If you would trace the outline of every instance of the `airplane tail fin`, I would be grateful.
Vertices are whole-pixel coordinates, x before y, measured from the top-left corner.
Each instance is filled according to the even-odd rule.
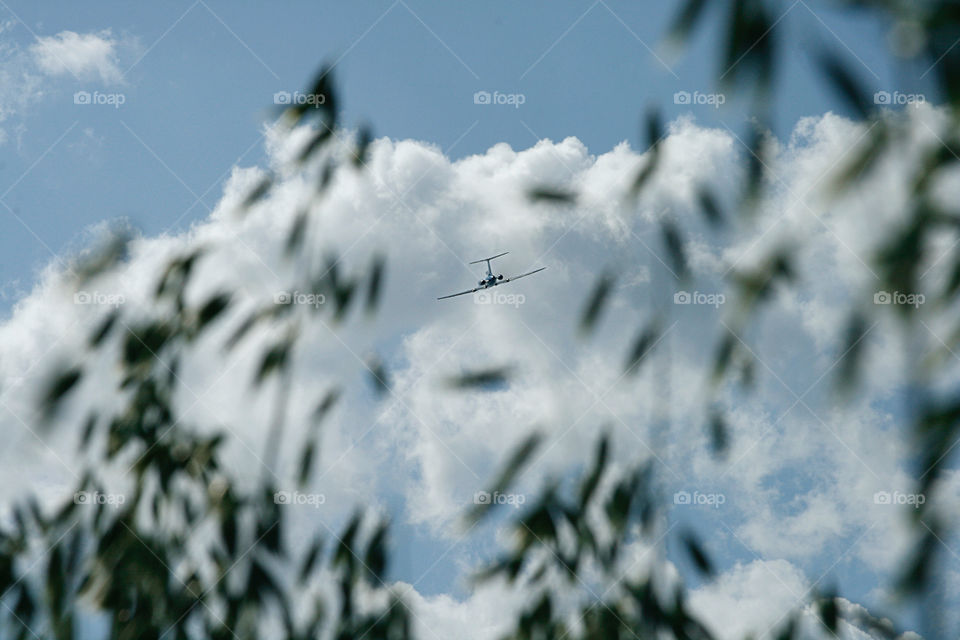
[[[476,264],[490,261],[491,260],[508,254],[510,252],[505,252],[500,254],[486,258],[470,262],[469,264]]]

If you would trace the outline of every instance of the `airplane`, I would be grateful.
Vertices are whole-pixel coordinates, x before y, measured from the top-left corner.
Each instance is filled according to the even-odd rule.
[[[448,295],[437,298],[439,300],[445,299],[472,293],[482,289],[487,289],[531,275],[543,270],[547,267],[542,267],[526,273],[508,278],[504,278],[503,274],[494,275],[491,268],[490,262],[494,259],[508,254],[510,252],[506,252],[490,257],[471,262],[468,264],[476,264],[486,262],[487,268],[487,272],[485,278],[479,281],[478,286],[472,289],[453,294]]]

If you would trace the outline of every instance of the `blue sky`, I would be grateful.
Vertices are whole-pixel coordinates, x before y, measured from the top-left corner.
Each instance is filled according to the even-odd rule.
[[[654,295],[675,286],[661,258],[622,239],[655,242],[658,231],[651,218],[615,211],[612,187],[638,157],[615,147],[623,141],[642,152],[642,113],[655,105],[671,123],[676,153],[649,204],[671,202],[682,211],[694,177],[718,183],[736,177],[733,160],[745,151],[738,142],[753,120],[746,102],[727,92],[722,106],[676,103],[675,94],[714,95],[722,68],[719,3],[710,7],[688,50],[670,53],[661,45],[675,10],[671,3],[598,2],[290,2],[0,2],[0,308],[9,321],[6,337],[54,314],[29,308],[17,319],[13,306],[24,299],[42,307],[50,292],[33,290],[40,269],[83,248],[99,222],[126,218],[149,239],[135,266],[183,239],[192,225],[216,237],[226,223],[206,220],[226,192],[236,196],[247,177],[235,167],[267,166],[284,144],[267,126],[278,114],[273,95],[305,88],[322,63],[333,63],[345,126],[370,125],[382,142],[371,168],[381,183],[348,184],[329,210],[339,223],[330,234],[344,246],[360,235],[358,254],[383,242],[401,258],[392,267],[409,278],[407,289],[391,289],[391,316],[340,343],[359,350],[374,342],[429,427],[405,404],[371,435],[347,434],[382,472],[379,499],[391,509],[416,511],[416,517],[398,517],[397,578],[413,581],[423,596],[451,593],[461,597],[459,554],[474,560],[496,546],[490,539],[451,552],[445,509],[410,504],[417,491],[434,500],[450,498],[441,487],[476,488],[463,469],[443,468],[439,482],[425,476],[429,461],[447,463],[435,439],[490,473],[484,418],[538,415],[529,398],[551,397],[533,379],[502,392],[500,402],[469,404],[467,435],[455,431],[445,403],[416,388],[419,375],[468,334],[454,371],[507,350],[541,349],[534,361],[568,388],[560,398],[594,408],[586,387],[609,372],[576,349],[574,312],[558,313],[544,301],[548,291],[571,310],[570,291],[585,293],[607,260],[636,268],[595,348],[614,363]],[[745,493],[730,500],[734,514],[677,510],[673,520],[709,531],[723,567],[789,558],[812,579],[829,574],[853,597],[881,601],[874,589],[880,570],[839,553],[866,534],[859,502],[849,520],[819,511],[829,491],[836,512],[850,506],[849,477],[888,490],[899,486],[902,460],[874,441],[876,459],[891,461],[881,477],[842,455],[861,432],[834,434],[842,444],[818,451],[805,428],[831,442],[790,389],[809,390],[810,414],[832,412],[830,396],[816,385],[831,371],[833,338],[825,335],[861,274],[850,256],[874,227],[868,197],[853,232],[828,216],[816,239],[825,275],[816,261],[811,272],[828,293],[802,291],[757,333],[774,376],[764,380],[764,404],[732,407],[755,442],[741,454],[764,471],[759,479],[747,471],[720,488]],[[857,137],[853,123],[823,114],[852,115],[819,78],[814,57],[822,47],[839,53],[869,91],[924,91],[923,69],[891,66],[885,48],[888,27],[799,0],[778,4],[775,18],[793,48],[778,47],[780,74],[775,86],[773,131],[787,149],[781,167],[790,186],[806,196],[813,165],[828,164]],[[505,273],[549,263],[539,301],[534,295],[519,317],[548,324],[538,345],[510,315],[469,305],[429,307],[418,301],[470,285],[464,262],[477,244],[513,252],[503,263]],[[514,182],[533,177],[561,181],[573,174],[597,193],[592,228],[570,212],[548,216],[515,197]],[[689,384],[713,346],[707,336],[717,323],[710,309],[687,307],[676,312],[690,340],[677,345],[677,379]],[[691,473],[666,479],[664,490],[711,489],[706,463],[683,447],[703,447],[701,425],[684,413],[685,435],[667,462]],[[110,45],[95,64],[42,59],[43,47],[70,31]],[[695,227],[702,291],[720,291],[726,248]],[[885,377],[860,412],[889,429],[897,380],[884,365],[875,367]],[[640,421],[658,393],[657,380],[646,380],[634,396],[613,394],[610,403]],[[365,388],[349,398],[349,425],[382,419]],[[236,234],[244,248],[279,234],[265,215]],[[337,358],[337,372],[361,381],[366,373],[325,344],[317,356]],[[572,434],[590,441],[601,421],[617,413],[605,404]],[[811,534],[825,549],[799,552],[808,520],[839,528]],[[778,192],[769,212],[773,227],[799,206]],[[382,209],[393,215],[368,237],[352,227]],[[773,238],[759,224],[737,249],[744,255]],[[384,183],[410,196],[409,217],[378,189]],[[487,150],[502,143],[526,151],[545,138],[557,144],[516,156]],[[817,133],[791,147],[790,135],[809,116]],[[263,275],[241,250],[233,257],[237,274]],[[559,462],[581,461],[582,446],[554,451]],[[778,582],[792,584],[794,566],[771,565]],[[77,92],[84,92],[118,104],[76,104]],[[476,92],[485,92],[516,104],[477,104]],[[423,218],[433,222],[434,236],[420,231]],[[770,500],[753,510],[745,499]]]
[[[117,52],[122,81],[108,87],[98,80],[62,74],[44,87],[44,96],[6,123],[19,131],[0,150],[6,192],[3,200],[23,222],[4,209],[0,246],[6,258],[0,267],[5,309],[32,283],[37,268],[68,246],[88,224],[124,216],[148,234],[182,228],[204,217],[219,197],[225,174],[234,164],[253,165],[262,159],[261,124],[273,117],[273,93],[304,88],[322,61],[334,62],[346,125],[372,124],[375,135],[428,141],[455,158],[482,152],[500,141],[522,150],[542,138],[578,137],[594,153],[604,153],[623,140],[642,147],[640,118],[647,105],[659,105],[667,119],[690,111],[699,123],[744,131],[749,113],[732,95],[725,107],[674,105],[674,92],[714,92],[721,64],[717,42],[719,6],[709,11],[688,52],[670,56],[662,44],[674,10],[670,3],[586,2],[463,3],[411,2],[322,3],[292,2],[267,7],[259,3],[211,2],[127,3],[11,2],[0,8],[0,15],[10,23],[2,35],[7,44],[26,50],[38,38],[68,30],[83,33],[110,30],[113,38],[129,43]],[[783,4],[780,25],[802,49],[779,47],[783,76],[777,87],[775,132],[787,135],[798,118],[844,108],[813,75],[811,53],[821,44],[843,53],[868,87],[884,88],[895,82],[882,56],[883,29],[799,1]],[[77,90],[123,93],[125,102],[119,107],[72,104]],[[476,90],[524,95],[522,106],[473,104]]]

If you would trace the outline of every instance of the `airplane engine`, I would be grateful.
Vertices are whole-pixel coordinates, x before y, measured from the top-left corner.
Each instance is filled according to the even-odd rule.
[[[501,274],[497,276],[498,281],[503,279],[503,275]]]

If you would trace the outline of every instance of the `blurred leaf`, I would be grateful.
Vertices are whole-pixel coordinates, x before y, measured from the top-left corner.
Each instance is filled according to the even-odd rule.
[[[248,315],[237,327],[225,343],[224,348],[228,350],[232,350],[257,324],[277,313],[277,310],[285,306],[274,303],[270,307],[256,311]]]
[[[341,392],[340,388],[335,388],[328,391],[324,396],[313,412],[311,419],[314,425],[319,424],[333,408],[339,399]]]
[[[386,540],[387,528],[387,523],[381,523],[372,535],[368,545],[364,560],[364,564],[369,576],[371,582],[375,587],[384,583],[387,558]]]
[[[339,539],[339,542],[333,560],[333,567],[345,567],[351,574],[356,562],[356,556],[353,550],[354,540],[360,528],[362,517],[360,513],[355,512]]]
[[[91,413],[88,417],[82,430],[79,448],[82,451],[88,447],[98,421],[98,415],[95,413]]]
[[[306,582],[308,578],[312,573],[322,550],[324,542],[323,537],[318,535],[310,545],[304,558],[299,575],[298,581],[302,584]]]
[[[589,473],[581,485],[579,499],[579,507],[581,511],[585,510],[598,485],[606,466],[609,450],[609,437],[605,433],[598,441],[593,465]]]
[[[841,96],[856,113],[860,120],[869,120],[871,107],[867,97],[867,93],[850,71],[848,67],[833,53],[825,52],[820,55],[820,64],[826,77]]]
[[[940,527],[935,521],[932,525],[925,525],[920,538],[915,544],[904,566],[896,583],[896,589],[903,595],[913,595],[921,593],[928,585],[930,580],[930,575],[934,561],[934,552],[938,543]]]
[[[533,187],[527,191],[528,199],[532,202],[545,202],[551,204],[574,204],[576,200],[576,194],[573,192],[551,187]]]
[[[765,157],[767,153],[763,131],[758,125],[752,129],[748,142],[746,198],[748,202],[745,211],[749,213],[759,196],[762,185],[766,167]]]
[[[489,488],[487,494],[503,493],[513,482],[523,469],[530,457],[538,447],[542,439],[541,434],[535,432],[530,435],[514,450]],[[484,517],[494,505],[490,499],[485,502],[476,503],[466,516],[467,522],[471,524],[478,521]]]
[[[655,346],[660,337],[660,332],[659,328],[655,322],[650,322],[640,333],[635,340],[629,352],[624,368],[624,372],[629,375],[636,375],[651,349]]]
[[[668,31],[668,37],[680,43],[684,43],[688,38],[690,34],[697,22],[703,14],[703,10],[706,5],[706,0],[686,0],[680,11],[677,15]]]
[[[829,190],[836,194],[841,193],[859,180],[863,179],[884,155],[883,151],[889,140],[887,125],[881,120],[874,120],[866,136],[866,141],[858,144],[853,153],[849,153],[851,159],[842,161],[839,168],[833,171],[829,179]]]
[[[231,301],[231,294],[225,292],[221,292],[213,295],[203,304],[198,313],[197,320],[197,330],[200,331],[227,309]]]
[[[612,274],[605,272],[599,277],[592,293],[588,300],[581,317],[579,328],[581,334],[585,335],[590,333],[593,329],[602,311],[616,279]]]
[[[265,175],[259,179],[247,194],[241,203],[240,207],[245,210],[262,200],[269,192],[273,185],[273,177],[269,175]]]
[[[205,252],[204,248],[199,248],[183,256],[172,259],[167,265],[159,280],[154,293],[155,298],[159,300],[165,296],[169,296],[180,304],[178,308],[182,305],[183,292],[188,282],[197,261]]]
[[[377,309],[381,293],[381,290],[385,267],[385,261],[382,255],[377,254],[373,259],[367,290],[367,295],[365,307],[367,313],[371,314]]]
[[[739,0],[729,3],[730,15],[728,20],[727,49],[720,78],[724,85],[732,85],[741,80],[749,82],[764,94],[770,85],[774,64],[774,54],[775,26],[762,0]]]
[[[819,606],[819,615],[820,619],[823,624],[831,634],[836,635],[839,617],[838,600],[831,592],[820,599]]]
[[[508,382],[512,368],[508,366],[501,366],[477,371],[467,372],[447,378],[447,385],[453,388],[463,390],[469,389],[494,390],[504,387]]]
[[[377,394],[381,396],[388,394],[391,388],[391,383],[390,376],[382,360],[375,353],[367,358],[365,365],[368,372],[370,381]]]
[[[717,383],[722,379],[728,368],[733,357],[736,348],[739,341],[732,331],[726,330],[718,347],[714,360],[712,375],[713,383]]]
[[[41,405],[44,416],[48,419],[54,415],[64,398],[77,384],[81,380],[83,373],[82,369],[77,366],[71,366],[53,376],[46,384],[46,388],[41,397]]]
[[[114,310],[105,318],[91,335],[89,339],[89,344],[91,348],[99,347],[116,324],[120,315],[118,310]]]
[[[724,221],[724,216],[713,192],[705,187],[701,187],[697,193],[697,198],[700,209],[709,224],[715,227],[722,225]]]
[[[712,577],[715,573],[712,563],[696,537],[691,531],[686,531],[681,536],[681,540],[696,569],[703,575],[707,577]]]
[[[132,368],[148,364],[158,357],[160,353],[174,334],[175,329],[166,323],[161,321],[134,327],[127,327],[123,347],[123,362],[127,367]]]
[[[687,274],[687,262],[684,247],[684,243],[679,228],[672,221],[662,220],[660,223],[662,237],[674,274],[680,279],[686,278]]]
[[[97,247],[86,253],[71,265],[71,269],[76,276],[78,284],[82,285],[96,277],[108,271],[127,258],[131,236],[127,229],[114,229],[109,232],[105,240]]]
[[[360,128],[357,143],[353,155],[352,162],[355,168],[359,168],[366,165],[369,148],[373,138],[372,133],[369,127],[365,125]]]
[[[861,313],[853,313],[848,320],[843,342],[841,358],[838,369],[838,387],[841,391],[846,392],[854,388],[858,381],[865,343],[864,337],[869,330],[864,317]]]
[[[645,124],[648,147],[646,154],[647,161],[640,170],[632,183],[630,191],[631,196],[636,198],[640,193],[655,171],[659,161],[660,144],[664,136],[661,118],[658,110],[650,109],[647,113]]]
[[[788,619],[786,623],[776,636],[776,640],[794,640],[798,629],[798,623],[796,615],[791,615]]]
[[[290,350],[292,346],[292,337],[285,337],[264,353],[254,379],[254,387],[262,383],[264,379],[274,371],[282,369],[286,366]]]
[[[284,249],[285,256],[289,257],[295,254],[302,245],[307,227],[309,216],[307,209],[298,213],[288,234]]]
[[[316,450],[314,441],[309,441],[305,446],[302,453],[298,467],[297,478],[298,487],[304,487],[307,483],[314,459]]]
[[[333,130],[325,125],[321,123],[311,134],[307,142],[301,150],[297,157],[297,162],[301,164],[305,163],[332,138]]]
[[[710,422],[710,434],[711,448],[714,454],[721,457],[726,454],[728,447],[728,430],[725,419],[719,410],[711,411]]]

